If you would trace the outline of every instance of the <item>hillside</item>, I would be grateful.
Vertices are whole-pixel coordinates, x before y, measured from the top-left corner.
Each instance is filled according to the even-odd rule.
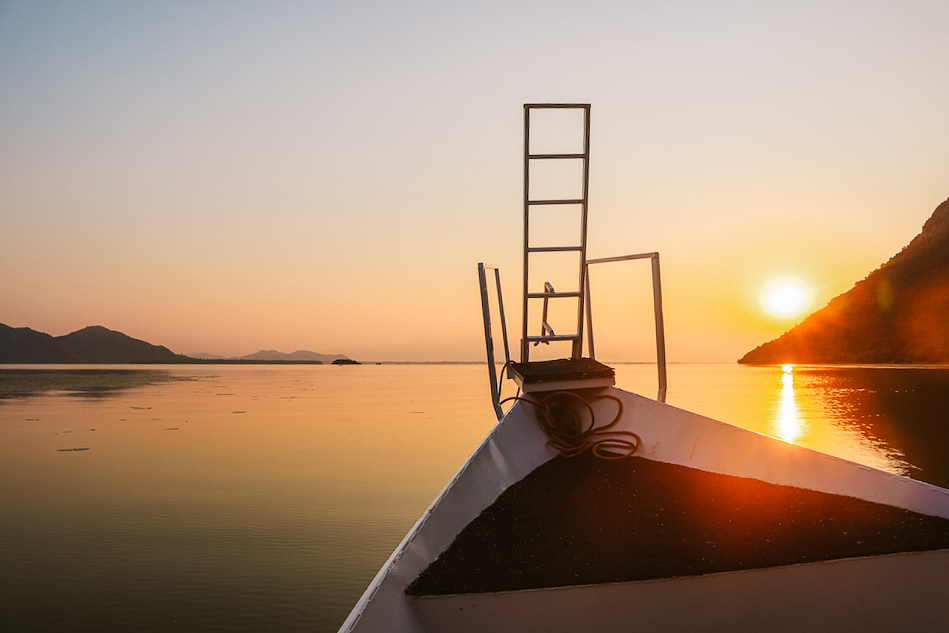
[[[174,353],[165,347],[152,344],[100,326],[91,326],[66,335],[57,337],[25,327],[15,328],[0,323],[0,364],[62,364],[81,363],[85,364],[108,363],[114,364],[137,363],[218,363],[229,364],[252,363],[295,363],[320,364],[348,358],[340,354],[320,354],[305,350],[299,350],[288,354],[273,350],[264,350],[237,358],[226,358],[209,354],[182,355]]]
[[[35,331],[29,328],[13,328],[0,323],[0,363],[21,363],[54,364],[82,362],[73,353],[66,349],[53,337],[48,334]]]
[[[153,345],[101,326],[91,326],[63,336],[56,337],[27,328],[13,328],[0,323],[0,363],[25,363],[48,364],[71,363],[170,363],[187,362],[185,358],[173,353],[165,347]]]
[[[949,363],[949,199],[938,206],[924,225],[921,233],[897,254],[847,292],[831,300],[827,306],[812,315],[780,337],[762,345],[743,356],[738,362],[750,364],[805,363],[847,364],[854,363]]]

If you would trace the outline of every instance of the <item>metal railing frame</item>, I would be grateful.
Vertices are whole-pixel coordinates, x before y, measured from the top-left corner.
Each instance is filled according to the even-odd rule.
[[[667,387],[666,356],[664,334],[659,256],[658,252],[645,253],[586,260],[584,275],[585,279],[587,335],[590,358],[595,360],[589,267],[593,264],[617,262],[650,258],[652,269],[654,316],[656,335],[657,364],[658,368],[658,390],[657,401],[665,402]]]

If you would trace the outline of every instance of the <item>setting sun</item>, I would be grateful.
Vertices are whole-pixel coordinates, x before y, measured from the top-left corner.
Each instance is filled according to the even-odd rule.
[[[799,279],[789,276],[781,276],[773,279],[766,283],[762,289],[760,295],[761,306],[768,314],[780,318],[789,318],[797,316],[809,308],[813,299],[813,291],[808,285]]]

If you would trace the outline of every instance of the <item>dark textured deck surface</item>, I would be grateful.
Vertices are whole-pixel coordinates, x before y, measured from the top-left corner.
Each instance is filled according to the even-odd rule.
[[[461,532],[452,545],[405,590],[413,596],[489,592],[694,575],[889,553],[949,548],[949,520],[846,497],[696,470],[634,457],[622,460],[602,460],[586,455],[568,459],[557,456],[514,485]]]

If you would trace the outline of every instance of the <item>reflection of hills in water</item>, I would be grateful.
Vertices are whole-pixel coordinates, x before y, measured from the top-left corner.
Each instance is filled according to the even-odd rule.
[[[905,473],[915,478],[945,486],[949,480],[949,463],[944,458],[949,446],[949,368],[826,367],[793,367],[795,401],[802,417],[821,416],[831,421],[850,420],[864,436],[879,439],[879,446],[889,446],[887,453],[897,462],[912,464]]]
[[[0,400],[5,398],[34,396],[52,392],[65,392],[71,395],[95,397],[105,397],[113,395],[118,391],[173,381],[188,380],[188,378],[173,375],[169,372],[152,370],[98,369],[71,370],[67,369],[0,369]]]

